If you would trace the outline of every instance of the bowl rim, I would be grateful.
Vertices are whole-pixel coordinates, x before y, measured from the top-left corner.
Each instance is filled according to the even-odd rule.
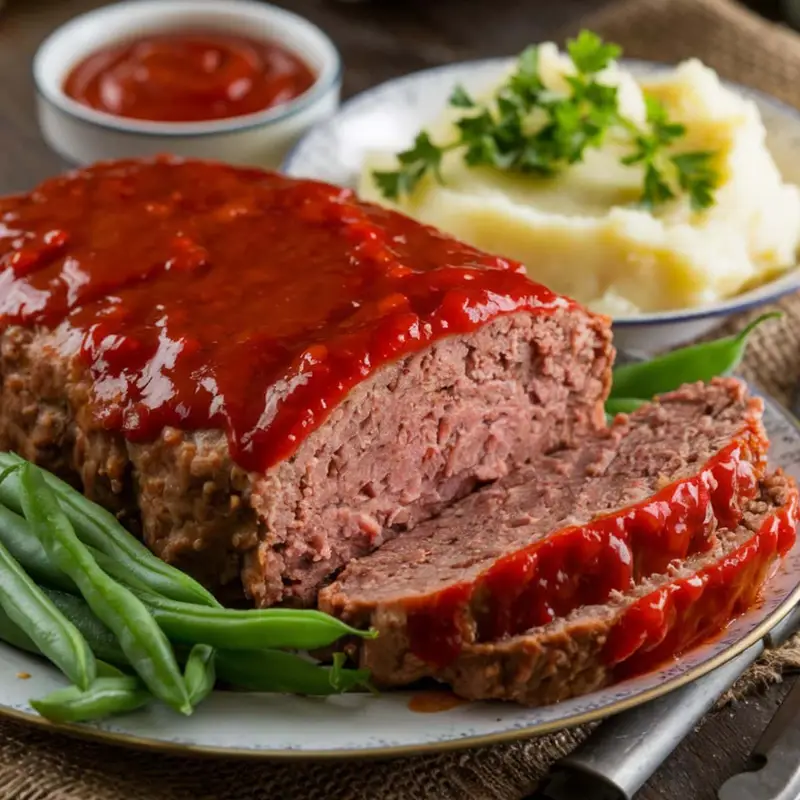
[[[687,323],[741,313],[778,300],[787,295],[800,290],[800,266],[789,269],[767,282],[728,299],[705,306],[610,317],[614,326],[630,328],[639,326]],[[323,126],[332,124],[361,106],[368,105],[372,97],[390,84],[412,83],[425,75],[451,71],[455,72],[466,68],[481,69],[513,63],[515,56],[502,56],[449,63],[415,71],[384,81],[361,92],[346,100],[332,117],[313,126],[296,142],[286,155],[280,167],[281,172],[288,173],[296,164],[298,155],[308,140]],[[720,77],[721,83],[748,99],[756,100],[771,107],[782,116],[792,118],[797,122],[800,131],[800,110],[765,92]],[[655,74],[675,67],[674,63],[622,57],[620,64],[649,71]]]
[[[777,301],[800,290],[800,267],[796,266],[777,276],[771,280],[726,300],[720,301],[707,306],[654,312],[648,312],[636,315],[610,317],[614,326],[629,328],[651,325],[662,325],[679,324],[740,314]]]
[[[55,90],[46,84],[51,71],[45,74],[44,61],[52,47],[88,22],[126,10],[132,14],[144,14],[156,19],[166,8],[159,0],[121,0],[114,3],[93,9],[71,18],[51,32],[40,44],[33,57],[32,72],[35,90],[38,97],[66,115],[97,128],[145,137],[168,138],[196,138],[249,131],[283,122],[321,101],[333,91],[337,91],[342,81],[343,63],[340,52],[330,37],[317,25],[301,15],[271,4],[254,0],[169,0],[172,7],[184,6],[187,12],[217,9],[235,16],[240,11],[252,11],[280,27],[286,23],[297,24],[319,39],[319,49],[322,65],[312,86],[299,96],[277,106],[248,114],[217,120],[185,122],[164,122],[130,119],[88,107],[71,98],[58,85]],[[90,53],[116,39],[109,38],[99,40]]]

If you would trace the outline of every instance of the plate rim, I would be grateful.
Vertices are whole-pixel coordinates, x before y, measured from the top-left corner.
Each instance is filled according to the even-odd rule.
[[[608,718],[656,699],[700,678],[727,663],[755,645],[796,608],[800,607],[800,573],[795,586],[778,606],[750,632],[726,649],[691,669],[646,690],[615,701],[607,705],[567,717],[492,733],[458,737],[417,744],[340,749],[249,749],[168,741],[78,724],[51,722],[38,715],[0,704],[0,719],[11,719],[38,729],[63,734],[86,741],[129,748],[135,750],[173,755],[272,761],[334,761],[391,759],[454,752],[524,740]],[[752,394],[762,399],[765,405],[790,425],[800,440],[800,421],[775,399],[755,386],[745,382]]]

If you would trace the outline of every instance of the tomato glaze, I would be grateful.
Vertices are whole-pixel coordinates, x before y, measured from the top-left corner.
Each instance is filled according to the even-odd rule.
[[[301,59],[277,43],[217,32],[187,32],[150,35],[111,45],[95,52],[77,64],[67,76],[63,88],[66,94],[85,106],[126,118],[164,122],[191,122],[223,119],[254,113],[288,102],[308,90],[315,81],[314,73]]]
[[[610,632],[603,651],[603,662],[614,669],[614,676],[619,679],[650,670],[720,632],[733,619],[744,612],[758,601],[763,584],[777,556],[784,556],[794,545],[798,520],[798,491],[794,488],[785,506],[766,520],[755,535],[726,557],[687,578],[670,583],[646,595],[629,607]]]
[[[670,484],[645,501],[595,519],[585,525],[566,528],[502,558],[476,578],[406,603],[410,650],[419,658],[440,668],[455,660],[465,642],[494,640],[521,633],[565,615],[580,606],[606,603],[612,591],[627,591],[644,578],[664,572],[671,561],[710,549],[714,544],[716,526],[735,527],[741,519],[743,505],[758,493],[758,480],[764,474],[766,445],[762,432],[748,427],[729,445],[719,452],[691,477]]]
[[[350,190],[251,169],[167,158],[102,164],[46,182],[29,195],[0,199],[0,325],[55,326],[61,351],[84,360],[93,380],[91,407],[97,424],[135,441],[153,440],[166,425],[184,429],[216,428],[226,431],[233,458],[246,470],[261,471],[289,456],[351,389],[385,363],[425,348],[436,339],[476,329],[498,316],[518,312],[549,314],[573,304],[527,279],[522,265],[486,254],[397,213],[358,202]]]

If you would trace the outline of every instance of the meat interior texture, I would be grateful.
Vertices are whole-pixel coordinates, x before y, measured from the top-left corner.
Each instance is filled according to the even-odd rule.
[[[437,676],[465,698],[510,700],[529,705],[544,705],[593,691],[626,675],[645,671],[709,638],[758,600],[761,588],[779,556],[793,543],[797,524],[797,488],[792,480],[777,472],[763,482],[759,497],[749,504],[738,527],[720,530],[713,549],[671,566],[667,572],[644,581],[629,592],[615,594],[607,604],[580,608],[570,615],[519,636],[466,646],[458,658]]]
[[[619,417],[611,428],[582,438],[578,447],[535,459],[529,465],[460,501],[441,515],[348,566],[333,584],[320,593],[320,608],[357,624],[373,624],[382,635],[361,647],[361,660],[382,684],[398,685],[436,674],[458,654],[458,645],[524,630],[539,605],[543,619],[563,616],[586,602],[630,587],[673,562],[716,547],[716,527],[737,525],[746,504],[754,498],[766,467],[767,439],[761,423],[762,402],[749,397],[742,383],[732,379],[718,379],[710,384],[686,386],[628,417]],[[548,552],[551,574],[537,573],[535,557],[544,562],[543,548],[532,557],[531,544],[571,544]]]
[[[136,444],[94,425],[89,408],[90,382],[73,359],[75,343],[64,332],[8,328],[3,335],[0,443],[83,487],[87,495],[120,513],[160,557],[185,569],[215,589],[242,582],[248,595],[260,607],[282,602],[309,604],[326,578],[343,565],[433,515],[483,482],[501,478],[536,454],[564,447],[603,425],[603,402],[608,390],[612,352],[607,321],[569,308],[547,315],[518,314],[501,317],[470,334],[440,340],[424,351],[387,366],[350,393],[320,429],[310,435],[292,457],[261,475],[244,471],[231,460],[224,434],[218,431],[184,431],[166,427],[156,441]]]
[[[530,463],[489,487],[484,487],[440,515],[365,558],[352,562],[332,585],[322,591],[322,606],[356,618],[362,605],[369,611],[378,603],[406,601],[476,577],[499,558],[568,526],[587,524],[594,516],[638,503],[669,483],[693,475],[712,457],[743,433],[754,447],[752,458],[757,464],[766,452],[766,436],[761,426],[761,402],[748,396],[742,384],[735,380],[716,380],[712,384],[687,386],[628,416],[620,416],[610,428],[582,438],[575,447],[532,459]]]

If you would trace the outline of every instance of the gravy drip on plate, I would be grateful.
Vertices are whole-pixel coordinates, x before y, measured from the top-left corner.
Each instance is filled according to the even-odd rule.
[[[150,35],[111,45],[93,53],[75,66],[67,76],[63,89],[66,94],[86,106],[121,117],[160,122],[194,122],[225,119],[258,112],[287,102],[306,92],[315,82],[314,72],[298,57],[277,43],[217,32],[192,32]]]
[[[279,175],[204,162],[158,159],[107,163],[47,181],[31,193],[0,200],[0,326],[59,326],[59,348],[83,361],[93,378],[92,408],[98,424],[137,442],[155,439],[166,425],[186,429],[216,428],[226,431],[233,458],[247,470],[261,471],[289,456],[353,387],[389,361],[423,349],[442,337],[474,330],[498,316],[519,311],[550,313],[571,303],[529,280],[520,264],[486,254],[394,212],[358,202],[351,191],[311,181],[296,181]]]

